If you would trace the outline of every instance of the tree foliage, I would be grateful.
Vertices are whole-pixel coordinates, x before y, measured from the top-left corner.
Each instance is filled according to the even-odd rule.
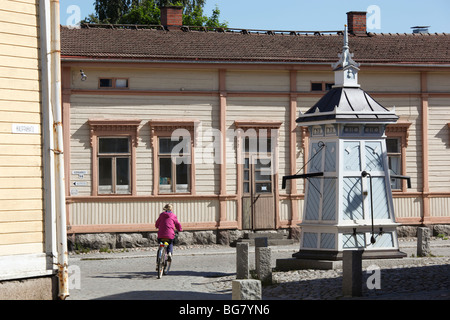
[[[128,12],[132,4],[132,0],[95,0],[95,12],[96,10],[98,20],[103,22],[110,23],[117,23],[122,16]]]
[[[170,0],[155,0],[156,5],[160,7],[166,6],[177,5],[182,6],[184,7],[183,14],[188,15],[192,14],[198,7],[203,8],[206,2],[206,0],[180,0],[176,1]]]
[[[204,14],[203,10],[206,0],[180,0],[176,1],[170,0],[95,0],[95,8],[96,14],[91,14],[82,21],[84,23],[99,23],[122,24],[135,24],[160,25],[160,7],[167,6],[183,6],[183,24],[190,26],[225,27],[227,27],[227,22],[220,22],[219,18],[220,14],[220,10],[217,6],[209,17]]]

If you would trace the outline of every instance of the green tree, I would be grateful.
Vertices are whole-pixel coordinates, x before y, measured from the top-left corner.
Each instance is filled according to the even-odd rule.
[[[109,23],[113,24],[117,23],[122,16],[129,11],[133,0],[95,0],[95,9],[97,14],[98,20],[104,23]]]
[[[160,25],[160,7],[156,4],[155,0],[145,0],[139,2],[139,4],[133,5],[129,12],[123,15],[119,20],[119,24],[132,24],[155,25]]]
[[[210,17],[204,15],[203,10],[206,0],[181,0],[177,1],[169,0],[95,0],[95,6],[96,14],[91,14],[82,21],[82,23],[138,24],[155,25],[160,24],[160,7],[164,6],[175,5],[184,7],[183,14],[183,24],[190,26],[225,27],[227,27],[227,22],[219,22],[220,11],[217,5]]]
[[[220,11],[217,5],[212,13],[212,14],[209,18],[203,14],[203,10],[202,6],[196,6],[190,15],[184,14],[183,17],[183,24],[189,26],[205,26],[215,28],[220,28],[218,27],[226,28],[228,24],[227,22],[219,22]]]
[[[156,4],[160,7],[174,5],[184,6],[183,14],[186,15],[190,15],[199,7],[203,8],[206,2],[206,0],[159,0],[155,0]]]

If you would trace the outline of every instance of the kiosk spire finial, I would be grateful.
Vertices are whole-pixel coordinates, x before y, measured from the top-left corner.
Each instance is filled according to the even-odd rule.
[[[339,61],[332,65],[335,72],[335,86],[341,87],[344,86],[359,87],[357,80],[357,72],[358,74],[360,64],[353,60],[353,53],[350,53],[349,46],[349,41],[348,30],[347,25],[345,25],[344,34],[344,42],[343,46],[342,53],[338,54]]]
[[[332,65],[332,66],[334,70],[342,68],[344,68],[351,65],[357,68],[359,68],[360,64],[356,63],[352,58],[353,58],[353,53],[350,53],[348,32],[348,28],[346,24],[345,26],[344,33],[344,42],[343,49],[342,53],[338,54],[338,57],[341,59],[336,63]]]

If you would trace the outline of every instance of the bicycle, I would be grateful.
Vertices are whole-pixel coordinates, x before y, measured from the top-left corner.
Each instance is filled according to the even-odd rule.
[[[157,253],[157,271],[158,279],[159,279],[163,276],[161,275],[166,275],[169,271],[171,264],[171,259],[169,259],[169,256],[167,250],[169,243],[168,244],[169,239],[161,239]]]

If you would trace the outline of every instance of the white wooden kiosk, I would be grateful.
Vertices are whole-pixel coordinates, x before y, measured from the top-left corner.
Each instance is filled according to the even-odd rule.
[[[310,154],[306,175],[284,177],[284,186],[287,180],[306,177],[305,203],[301,227],[300,251],[292,256],[298,259],[331,260],[342,260],[343,250],[364,250],[363,259],[400,258],[406,255],[399,251],[393,205],[385,137],[384,132],[387,124],[395,123],[399,118],[396,114],[377,103],[371,96],[361,89],[358,83],[359,64],[352,60],[353,55],[349,51],[347,26],[344,33],[343,53],[339,54],[340,60],[333,66],[335,73],[335,85],[319,102],[296,120],[299,126],[308,126],[310,134],[309,148]]]

